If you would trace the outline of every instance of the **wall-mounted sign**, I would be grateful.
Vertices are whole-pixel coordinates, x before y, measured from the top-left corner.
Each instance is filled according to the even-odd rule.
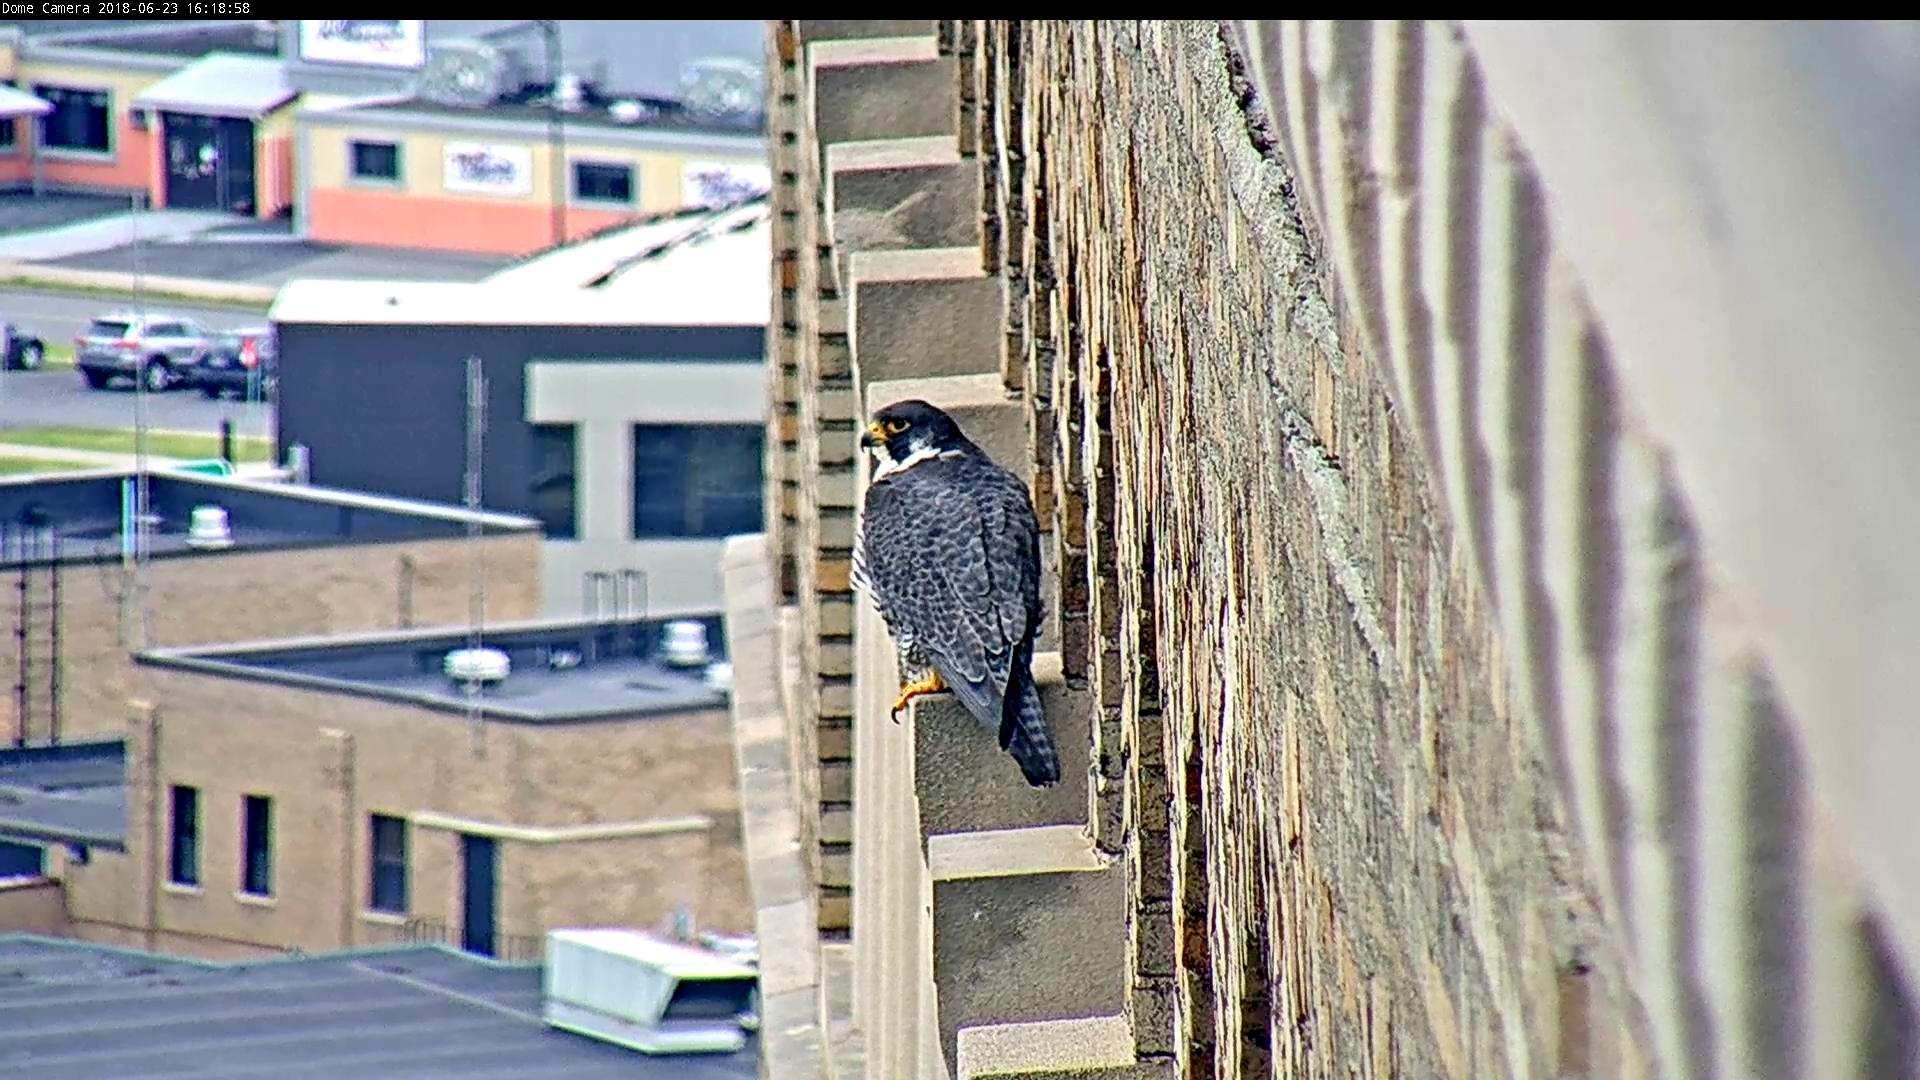
[[[742,163],[689,162],[683,168],[683,206],[690,207],[722,205],[767,192],[771,185],[770,168],[764,163]]]
[[[424,20],[300,20],[300,51],[302,60],[407,69],[417,69],[425,63]]]
[[[525,146],[452,142],[445,146],[444,188],[450,192],[519,196],[531,195],[533,175],[531,150]]]

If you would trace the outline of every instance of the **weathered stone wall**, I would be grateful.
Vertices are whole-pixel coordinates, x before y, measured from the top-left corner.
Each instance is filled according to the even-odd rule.
[[[987,53],[1019,63],[994,102],[1022,110],[1006,131],[1028,182],[996,232],[1026,274],[1023,377],[1042,438],[1037,491],[1057,490],[1055,534],[1062,547],[1064,617],[1091,619],[1081,656],[1064,633],[1067,667],[1089,673],[1102,707],[1100,770],[1129,796],[1115,843],[1134,863],[1136,1024],[1165,1000],[1171,1022],[1156,1034],[1140,1023],[1141,1049],[1173,1053],[1198,1075],[1539,1076],[1559,1062],[1562,987],[1616,961],[1582,938],[1579,869],[1561,863],[1553,795],[1525,705],[1510,701],[1490,617],[1431,491],[1435,480],[1339,309],[1336,287],[1308,234],[1285,161],[1261,152],[1232,86],[1224,46],[1214,24],[1038,23],[986,27]]]
[[[835,1075],[898,1076],[1894,1077],[1920,1074],[1920,1029],[1899,953],[1920,922],[1893,883],[1919,862],[1888,841],[1898,762],[1861,762],[1874,786],[1859,798],[1833,779],[1871,730],[1897,748],[1886,689],[1906,616],[1865,610],[1891,637],[1863,643],[1861,698],[1812,663],[1823,579],[1858,591],[1859,573],[1779,574],[1833,543],[1772,545],[1727,531],[1764,500],[1764,483],[1728,493],[1726,462],[1754,440],[1712,424],[1765,396],[1728,380],[1724,348],[1700,367],[1728,391],[1684,438],[1647,421],[1647,385],[1668,418],[1690,363],[1634,319],[1633,297],[1677,324],[1726,291],[1699,223],[1751,227],[1759,207],[1725,188],[1690,216],[1685,199],[1613,207],[1563,162],[1614,163],[1539,119],[1589,108],[1560,94],[1551,109],[1517,108],[1563,163],[1546,180],[1488,84],[1552,89],[1532,38],[1497,27],[1428,23],[828,21],[771,24],[799,48],[772,92],[797,149],[775,157],[795,210],[775,228],[794,255],[790,395],[796,438],[775,451],[795,498],[771,530],[772,576],[792,553],[789,716],[798,762],[820,769],[798,831],[816,827],[822,933],[854,937],[820,951],[821,1021]],[[1002,462],[1025,467],[1047,540],[1046,694],[1069,780],[1044,798],[1009,786],[931,698],[901,728],[882,718],[895,689],[883,628],[844,587],[854,404],[911,396],[940,401]],[[1675,86],[1691,71],[1674,35],[1591,30],[1547,43],[1609,91],[1593,113],[1619,136],[1689,130],[1599,56],[1655,57]],[[1756,29],[1701,65],[1728,86],[1787,43]],[[1765,312],[1727,302],[1678,336],[1707,346],[1742,340]],[[1663,253],[1682,300],[1646,297],[1633,262]],[[851,1011],[835,1006],[835,963],[852,957]],[[1626,171],[1658,200],[1689,182]],[[1872,366],[1839,359],[1855,397]],[[1806,364],[1761,341],[1755,349],[1796,372]],[[1618,215],[1639,249],[1604,241]],[[1649,237],[1638,212],[1687,231]],[[1672,164],[1639,144],[1635,169]],[[1858,339],[1884,348],[1893,317]],[[1713,101],[1743,124],[1756,108]]]

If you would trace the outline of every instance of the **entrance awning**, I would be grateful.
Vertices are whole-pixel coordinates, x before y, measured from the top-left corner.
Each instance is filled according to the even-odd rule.
[[[10,86],[0,85],[0,119],[17,119],[44,115],[50,112],[53,107],[50,103],[30,93]]]
[[[208,116],[257,120],[297,96],[283,63],[277,58],[232,54],[211,54],[185,67],[141,92],[131,102],[137,108]]]

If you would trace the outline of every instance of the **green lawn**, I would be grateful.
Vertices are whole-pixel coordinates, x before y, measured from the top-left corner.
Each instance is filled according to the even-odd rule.
[[[98,467],[87,463],[29,457],[10,456],[0,452],[0,476],[14,475],[30,473],[68,471]]]
[[[43,426],[0,430],[0,445],[5,443],[128,454],[134,453],[134,431],[127,429]],[[195,459],[216,458],[219,453],[219,436],[165,433],[150,433],[146,439],[147,453],[158,456]],[[271,459],[272,445],[268,439],[235,436],[234,449],[236,463],[266,462]]]

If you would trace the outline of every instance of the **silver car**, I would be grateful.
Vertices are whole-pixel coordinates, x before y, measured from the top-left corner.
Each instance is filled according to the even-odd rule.
[[[103,390],[113,378],[139,379],[148,391],[161,392],[186,384],[191,368],[203,358],[210,345],[213,332],[196,320],[159,313],[140,314],[118,313],[96,317],[75,341],[75,363],[88,387]]]

